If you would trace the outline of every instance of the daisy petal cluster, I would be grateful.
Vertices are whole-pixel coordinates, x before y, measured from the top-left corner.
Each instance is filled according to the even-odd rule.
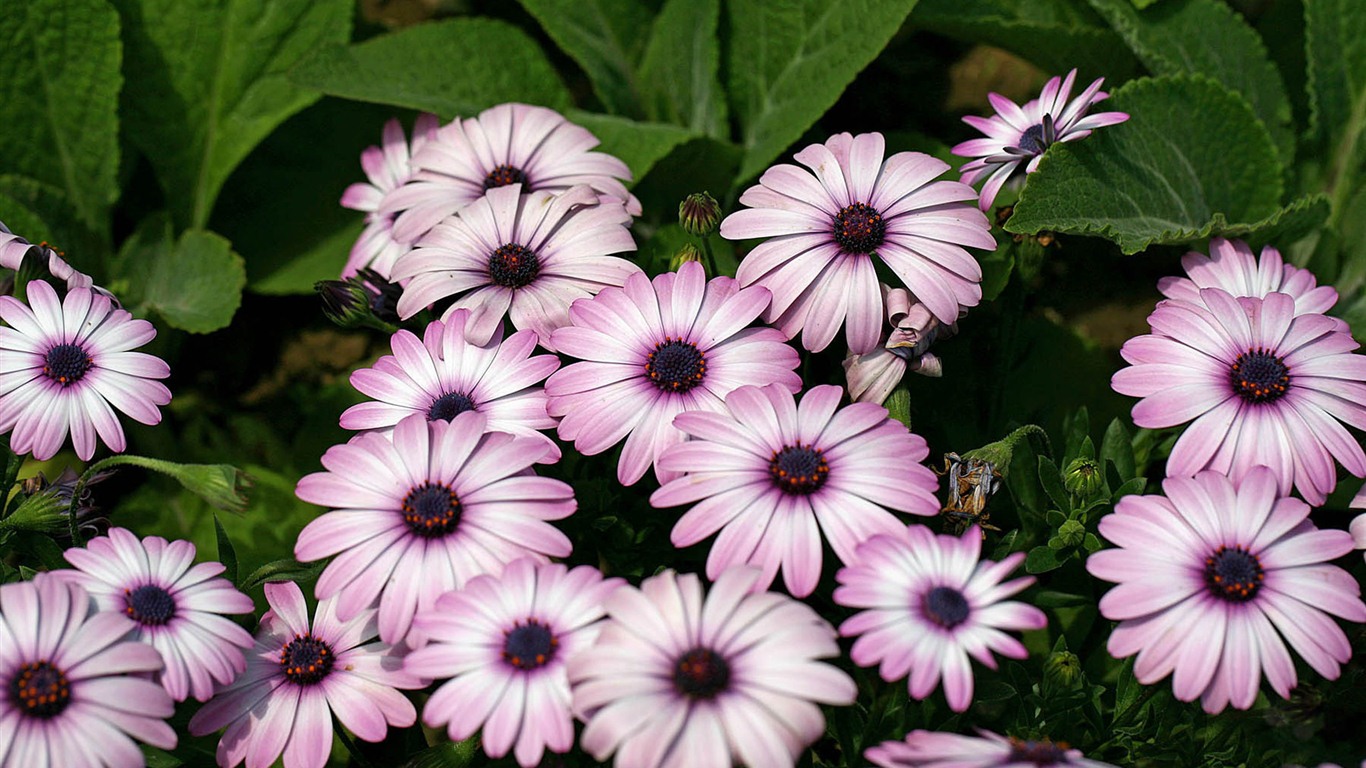
[[[575,710],[586,722],[580,746],[601,762],[614,753],[617,768],[656,768],[660,766],[792,766],[803,749],[824,733],[825,721],[818,704],[843,705],[853,703],[857,688],[847,674],[817,659],[839,655],[833,628],[807,606],[779,593],[755,592],[761,575],[754,569],[738,568],[723,573],[705,596],[698,576],[667,571],[646,579],[639,589],[628,586],[616,590],[606,602],[607,617],[594,645],[567,660]]]
[[[878,344],[884,310],[874,259],[884,262],[943,324],[954,323],[961,307],[976,306],[981,298],[981,267],[966,248],[996,249],[987,218],[967,202],[977,198],[973,189],[956,181],[936,181],[950,166],[925,154],[901,152],[885,159],[885,141],[879,132],[853,136],[842,132],[822,144],[811,144],[793,157],[807,169],[783,163],[770,168],[738,200],[749,209],[734,212],[721,223],[720,235],[731,240],[767,238],[744,257],[736,274],[742,286],[760,285],[772,291],[773,299],[763,318],[792,338],[801,333],[803,347],[814,352],[827,348],[843,324],[849,348],[856,354],[870,353]]]
[[[633,217],[641,212],[640,204],[622,184],[632,177],[625,163],[606,153],[590,151],[600,143],[591,133],[548,108],[511,103],[491,107],[475,117],[456,121],[441,128],[434,137],[413,152],[411,164],[418,176],[386,196],[378,213],[396,217],[393,235],[401,243],[414,243],[443,220],[496,188],[516,184],[528,191],[562,192],[576,185],[587,185],[598,195],[620,202]]]
[[[137,625],[131,637],[156,647],[166,666],[156,677],[175,701],[183,701],[190,695],[202,703],[212,696],[215,684],[227,685],[246,668],[242,649],[252,647],[252,636],[224,615],[250,613],[254,608],[252,600],[219,575],[225,570],[221,563],[193,563],[196,549],[189,541],[169,541],[155,536],[139,540],[131,531],[113,527],[107,535],[90,540],[84,548],[68,548],[64,557],[78,570],[55,572],[81,583],[102,610],[123,613]]]
[[[673,426],[675,416],[686,411],[724,411],[723,397],[739,386],[775,383],[792,393],[800,390],[799,357],[775,328],[748,328],[769,303],[769,291],[755,287],[741,289],[736,281],[721,276],[708,281],[699,262],[684,263],[676,273],[664,273],[651,280],[641,273],[629,277],[622,288],[606,288],[590,301],[577,301],[570,310],[571,325],[554,332],[552,347],[581,360],[558,371],[546,382],[550,415],[561,419],[557,433],[587,456],[600,453],[625,439],[618,467],[618,479],[625,485],[635,484],[653,464],[661,483],[677,477],[678,472],[661,468],[657,461],[667,447],[684,441],[686,435]]]
[[[853,562],[857,545],[877,534],[902,532],[904,526],[889,510],[928,516],[938,514],[937,478],[921,463],[929,453],[925,441],[889,417],[882,406],[864,402],[840,408],[841,387],[826,385],[811,388],[797,405],[791,392],[779,384],[740,387],[727,395],[722,412],[695,411],[679,414],[673,425],[692,439],[669,447],[660,457],[659,468],[676,476],[651,496],[651,505],[661,507],[694,504],[676,523],[671,538],[676,547],[690,546],[720,531],[707,560],[707,577],[714,578],[733,565],[750,564],[763,571],[757,586],[767,589],[781,568],[787,589],[798,598],[812,594],[822,573],[822,531],[842,563]]]
[[[1167,298],[1201,303],[1200,290],[1204,288],[1220,288],[1235,297],[1265,298],[1272,291],[1287,294],[1295,300],[1295,314],[1323,313],[1332,308],[1339,296],[1332,286],[1319,286],[1312,272],[1286,263],[1277,249],[1269,245],[1262,248],[1259,256],[1254,256],[1246,242],[1215,237],[1209,242],[1209,255],[1194,251],[1189,252],[1181,259],[1186,277],[1169,276],[1159,280],[1158,289]]]
[[[860,666],[879,664],[881,677],[890,682],[907,676],[910,695],[920,700],[928,696],[943,678],[946,697],[952,710],[964,712],[972,701],[974,685],[968,655],[994,670],[997,665],[992,652],[1019,660],[1028,654],[1022,643],[1002,630],[1036,630],[1046,626],[1046,615],[1032,605],[1004,600],[1034,583],[1033,576],[1002,582],[1025,558],[1019,551],[999,562],[979,561],[982,538],[980,530],[972,527],[960,537],[934,534],[922,526],[910,526],[893,535],[878,535],[859,547],[855,563],[838,571],[834,601],[848,607],[865,609],[840,625],[841,635],[858,637],[850,656]]]
[[[912,732],[902,741],[885,742],[867,750],[864,757],[880,768],[1039,768],[1043,766],[1074,766],[1078,768],[1116,768],[1111,764],[1085,758],[1079,750],[1069,748],[1067,744],[1048,740],[1025,740],[1005,737],[979,729],[977,737],[917,730]]]
[[[1153,333],[1128,340],[1120,353],[1131,365],[1113,375],[1112,386],[1120,393],[1143,398],[1131,411],[1136,425],[1157,429],[1191,422],[1174,446],[1166,467],[1170,476],[1189,476],[1208,468],[1240,480],[1259,464],[1271,467],[1283,492],[1294,488],[1311,504],[1321,504],[1336,485],[1335,459],[1356,477],[1366,476],[1366,454],[1342,423],[1366,429],[1366,356],[1350,354],[1359,346],[1337,321],[1320,314],[1296,314],[1295,298],[1275,291],[1263,297],[1234,297],[1219,287],[1200,289],[1200,303],[1177,300],[1162,301],[1148,319]]]
[[[958,332],[956,323],[943,324],[907,290],[881,285],[889,325],[880,337],[881,346],[866,354],[849,354],[843,362],[849,393],[854,402],[883,403],[908,371],[931,377],[942,376],[942,362],[928,349],[937,340],[949,337]]]
[[[0,298],[0,335],[0,433],[13,431],[9,446],[19,454],[31,452],[36,460],[50,459],[70,436],[77,455],[84,461],[94,455],[97,437],[116,452],[123,451],[127,442],[115,409],[141,423],[152,425],[161,422],[159,407],[170,402],[170,392],[159,380],[169,376],[169,368],[160,358],[134,351],[157,335],[152,325],[115,306],[111,299],[88,288],[70,288],[62,300],[48,283],[37,279],[27,284],[28,306],[9,295]]]
[[[634,263],[613,255],[637,249],[626,226],[632,218],[616,199],[602,199],[590,186],[576,186],[557,194],[547,191],[531,191],[519,183],[492,189],[464,207],[460,215],[440,222],[418,242],[415,249],[399,257],[391,278],[407,284],[396,310],[405,320],[439,299],[456,297],[445,317],[462,308],[470,310],[466,333],[477,344],[486,344],[506,314],[516,329],[535,331],[542,344],[555,351],[549,343],[552,331],[568,324],[569,307],[576,299],[591,297],[607,286],[619,286],[641,270]]]
[[[46,268],[53,278],[65,283],[67,289],[87,288],[108,295],[104,290],[93,285],[91,277],[74,269],[56,251],[45,244],[35,245],[12,232],[0,221],[0,267],[16,271],[20,270],[25,257],[35,250],[40,258],[46,258]]]
[[[351,184],[343,193],[340,203],[345,208],[366,212],[366,227],[352,248],[340,278],[345,279],[357,274],[362,269],[368,268],[387,280],[396,259],[411,248],[411,244],[397,242],[393,236],[395,214],[379,212],[385,197],[411,180],[416,175],[409,159],[435,136],[440,122],[432,114],[421,114],[414,123],[411,146],[398,119],[390,119],[383,127],[381,146],[371,146],[362,152],[361,164],[369,182]]]
[[[430,610],[419,613],[413,623],[430,641],[405,657],[405,668],[411,673],[430,679],[449,679],[434,692],[423,709],[423,720],[429,727],[445,726],[452,741],[464,741],[482,727],[484,752],[495,759],[513,750],[518,763],[526,768],[539,764],[546,750],[563,754],[574,744],[573,714],[565,660],[594,643],[606,598],[624,583],[620,578],[606,579],[593,567],[580,566],[571,570],[560,564],[539,564],[523,558],[508,565],[500,576],[478,576],[459,590],[445,593]]]
[[[1078,140],[1090,135],[1093,129],[1126,122],[1130,115],[1120,112],[1088,113],[1092,106],[1109,97],[1100,88],[1104,78],[1098,78],[1075,98],[1070,98],[1077,72],[1074,68],[1064,78],[1054,77],[1046,83],[1039,97],[1021,106],[995,92],[988,95],[995,113],[989,117],[964,116],[964,122],[985,134],[985,138],[971,139],[952,147],[953,154],[974,159],[960,167],[962,183],[975,184],[985,179],[979,202],[982,211],[988,210],[1004,184],[1022,170],[1025,174],[1034,172],[1045,150],[1054,143]]]
[[[142,765],[145,757],[133,739],[168,750],[177,744],[176,732],[163,720],[173,714],[175,704],[161,685],[142,677],[162,670],[162,658],[154,648],[129,638],[135,624],[121,613],[96,611],[87,594],[79,585],[41,573],[36,580],[0,586],[0,766],[7,768],[62,768]]]
[[[341,427],[359,430],[390,429],[407,416],[419,414],[430,420],[448,421],[469,410],[486,415],[486,429],[541,439],[552,447],[552,459],[559,459],[559,448],[538,430],[553,429],[557,422],[546,414],[546,396],[539,384],[560,366],[558,358],[548,355],[532,355],[538,340],[533,331],[519,331],[504,338],[501,323],[485,344],[471,342],[466,335],[470,313],[464,309],[453,312],[445,322],[435,320],[426,327],[422,339],[404,329],[391,337],[392,355],[381,356],[372,367],[353,371],[350,381],[358,391],[376,400],[353,405],[340,416]]]
[[[506,563],[528,555],[540,562],[571,553],[570,539],[547,522],[567,517],[576,509],[572,489],[562,481],[534,476],[531,466],[549,459],[551,447],[545,440],[486,431],[486,416],[468,410],[449,421],[427,421],[424,415],[410,415],[398,423],[390,437],[370,431],[329,449],[320,459],[326,470],[300,479],[296,491],[298,498],[333,510],[307,524],[296,541],[295,556],[303,563],[335,556],[320,576],[315,591],[320,600],[336,598],[338,617],[348,622],[379,600],[379,633],[384,642],[396,644],[407,638],[414,613],[431,608],[442,593],[459,588],[476,575],[500,572]],[[411,645],[420,644],[420,638],[408,638]]]
[[[311,624],[302,592],[294,582],[265,584],[265,596],[271,608],[262,618],[244,673],[207,703],[189,721],[189,731],[199,737],[226,728],[217,747],[217,765],[228,768],[244,763],[250,768],[266,768],[282,757],[285,768],[324,768],[333,743],[333,716],[359,739],[372,742],[382,741],[390,727],[408,727],[417,720],[414,706],[398,689],[417,689],[428,683],[403,669],[401,656],[389,644],[374,642],[378,621],[374,610],[362,610],[349,620],[339,619],[333,598],[320,601]]]
[[[1095,552],[1086,563],[1091,575],[1119,584],[1102,598],[1099,608],[1104,617],[1120,622],[1109,637],[1108,650],[1119,659],[1137,654],[1133,673],[1142,684],[1152,684],[1172,674],[1175,698],[1188,702],[1199,697],[1206,712],[1217,713],[1230,704],[1244,710],[1254,703],[1263,674],[1277,695],[1287,698],[1298,679],[1287,643],[1321,676],[1334,680],[1352,652],[1347,636],[1330,615],[1354,622],[1366,622],[1366,608],[1354,577],[1328,562],[1352,550],[1352,536],[1343,530],[1318,530],[1308,519],[1310,507],[1302,501],[1281,495],[1274,472],[1259,465],[1237,482],[1210,470],[1188,478],[1166,478],[1162,495],[1125,496],[1099,524],[1100,533],[1119,548]]]

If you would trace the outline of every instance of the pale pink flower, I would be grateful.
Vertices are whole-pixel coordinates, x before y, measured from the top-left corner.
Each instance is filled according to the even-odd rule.
[[[1069,748],[1065,743],[1043,740],[1026,740],[1006,737],[979,729],[977,737],[920,730],[913,731],[902,741],[888,741],[866,750],[865,757],[880,768],[1043,768],[1047,766],[1085,768],[1116,768],[1111,764],[1085,758],[1079,750]]]
[[[344,208],[366,212],[366,227],[351,250],[340,278],[345,279],[368,267],[387,280],[397,257],[411,249],[411,238],[402,244],[393,238],[394,220],[399,211],[391,210],[379,212],[385,195],[401,187],[416,176],[409,159],[435,136],[440,123],[434,114],[421,114],[416,120],[410,145],[398,120],[392,119],[386,122],[383,129],[381,146],[371,146],[362,152],[361,165],[369,181],[349,185],[339,201]]]

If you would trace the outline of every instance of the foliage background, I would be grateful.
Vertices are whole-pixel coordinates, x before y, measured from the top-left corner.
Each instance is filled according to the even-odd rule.
[[[236,463],[255,481],[245,512],[219,515],[174,482],[127,471],[98,489],[112,519],[141,533],[192,539],[207,557],[230,540],[240,574],[276,577],[316,573],[289,562],[294,536],[319,510],[294,499],[293,486],[328,446],[345,439],[336,417],[358,398],[345,377],[387,349],[387,339],[328,326],[312,294],[315,281],[336,277],[362,221],[336,204],[345,185],[362,178],[357,159],[388,117],[431,111],[448,120],[510,100],[549,105],[592,130],[631,167],[646,214],[634,226],[643,267],[658,273],[686,238],[674,216],[683,194],[708,189],[727,209],[765,167],[836,131],[883,131],[891,149],[939,155],[972,133],[957,118],[985,112],[988,89],[1024,101],[1050,76],[1078,67],[1080,82],[1104,75],[1114,108],[1134,117],[1078,143],[1053,146],[1013,207],[997,212],[999,250],[983,257],[987,299],[943,348],[945,377],[910,381],[909,420],[937,454],[984,446],[1026,422],[1043,426],[1052,444],[1020,442],[1008,464],[1007,488],[992,503],[991,549],[1030,551],[1029,568],[1042,578],[1027,597],[1050,611],[1050,628],[1027,637],[1032,658],[978,674],[979,702],[963,717],[950,714],[939,697],[908,704],[904,687],[851,667],[864,692],[857,707],[831,712],[830,734],[804,760],[813,765],[854,765],[862,748],[915,727],[994,730],[1067,739],[1091,756],[1125,765],[1274,766],[1366,757],[1365,633],[1352,629],[1357,661],[1332,683],[1303,668],[1295,697],[1212,718],[1171,698],[1169,682],[1145,690],[1103,649],[1109,626],[1094,609],[1102,590],[1080,566],[1095,537],[1066,545],[1057,530],[1071,519],[1092,531],[1115,497],[1156,485],[1171,434],[1135,430],[1108,382],[1122,341],[1145,330],[1158,276],[1178,273],[1180,254],[1217,234],[1274,244],[1342,293],[1337,311],[1366,339],[1366,5],[1356,0],[448,0],[115,0],[34,0],[0,4],[0,220],[30,241],[49,241],[161,330],[152,350],[171,362],[173,399],[159,428],[130,426],[130,451],[184,462]],[[610,477],[615,458],[567,455],[555,472],[575,484],[581,511],[565,524],[580,561],[637,579],[663,566],[701,571],[706,545],[675,553],[666,538],[676,512],[649,509],[646,486],[623,490]],[[365,752],[375,764],[458,765],[483,761],[468,744],[431,746],[436,735],[413,729]],[[28,533],[13,539],[0,576],[63,563],[53,541]],[[1058,468],[1090,451],[1108,471],[1104,491],[1082,498],[1061,488]],[[1044,676],[1044,659],[1064,645],[1080,655],[1084,678],[1062,688]],[[213,740],[188,740],[173,754],[151,754],[158,766],[211,761]],[[838,350],[806,361],[805,384],[841,381]],[[1351,480],[1315,516],[1320,527],[1346,527]],[[843,618],[825,583],[813,600],[834,623]],[[731,272],[743,249],[714,237],[711,243]],[[54,476],[74,456],[24,468]],[[1342,563],[1366,577],[1359,555]]]

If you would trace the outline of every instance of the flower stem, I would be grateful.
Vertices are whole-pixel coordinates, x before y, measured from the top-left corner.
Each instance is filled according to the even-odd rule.
[[[363,755],[355,741],[338,722],[334,721],[334,731],[351,757],[354,764],[360,768],[373,768],[373,764]]]

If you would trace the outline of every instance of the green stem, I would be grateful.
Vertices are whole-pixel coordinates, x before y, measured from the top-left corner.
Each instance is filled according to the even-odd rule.
[[[354,764],[363,768],[373,768],[373,764],[361,753],[357,744],[340,724],[334,720],[334,731],[351,757]]]
[[[9,449],[8,436],[0,436],[0,451],[4,452],[6,460],[4,477],[0,484],[0,515],[4,514],[7,503],[10,498],[10,493],[15,483],[23,461],[21,457]]]
[[[700,239],[702,245],[702,249],[711,277],[718,277],[719,273],[716,260],[710,242],[709,236],[705,236]]]

